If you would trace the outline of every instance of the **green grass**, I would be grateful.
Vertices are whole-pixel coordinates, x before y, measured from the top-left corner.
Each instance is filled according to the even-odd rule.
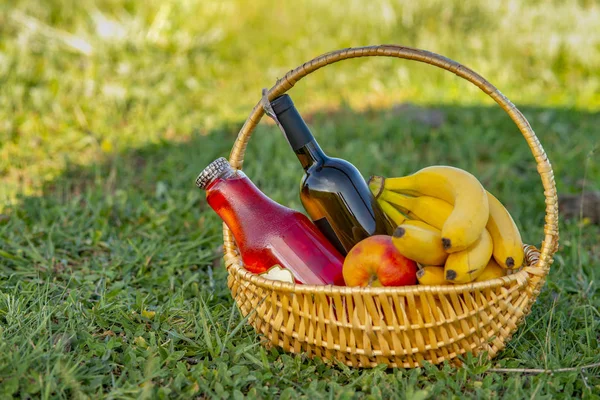
[[[239,127],[264,88],[291,68],[323,52],[352,45],[395,43],[424,47],[455,59],[483,74],[520,107],[540,137],[553,165],[560,193],[600,189],[600,164],[598,160],[600,33],[597,26],[600,10],[594,1],[530,2],[529,6],[430,0],[400,7],[384,1],[348,2],[344,8],[313,0],[292,9],[264,1],[195,2],[93,2],[21,1],[0,4],[0,243],[0,397],[183,398],[195,397],[248,398],[463,398],[600,398],[600,367],[554,374],[496,373],[490,368],[566,368],[600,362],[600,227],[561,219],[561,245],[546,285],[527,320],[495,360],[466,357],[464,369],[445,366],[408,370],[355,370],[263,349],[257,336],[234,308],[219,255],[221,224],[192,183],[199,171],[214,158],[228,154]],[[507,205],[527,242],[538,246],[543,237],[544,199],[535,164],[522,137],[503,111],[453,75],[403,60],[352,60],[320,71],[299,84],[291,93],[326,151],[352,161],[365,174],[401,175],[431,164],[451,164],[471,171]],[[249,146],[245,166],[248,175],[274,200],[301,210],[297,189],[302,170],[273,125],[261,124]],[[433,109],[442,114],[443,122],[435,129],[417,117]],[[421,109],[392,107],[404,100],[422,105]]]

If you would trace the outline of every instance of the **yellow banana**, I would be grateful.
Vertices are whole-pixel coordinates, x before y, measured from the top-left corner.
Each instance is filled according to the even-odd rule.
[[[443,248],[441,240],[441,232],[430,226],[416,226],[412,220],[411,223],[405,223],[397,227],[393,235],[392,240],[394,244],[401,254],[410,259],[422,264],[431,265],[443,265],[448,255]]]
[[[477,282],[484,281],[497,278],[503,276],[505,276],[507,271],[500,266],[492,257],[484,269],[482,273],[474,280]],[[418,278],[418,273],[417,276]]]
[[[488,198],[490,217],[487,225],[487,229],[491,235],[494,244],[493,257],[501,267],[509,269],[519,268],[523,265],[524,259],[524,254],[523,245],[519,231],[514,221],[506,209],[497,198],[488,192]]]
[[[393,222],[397,226],[398,226],[405,222],[407,219],[398,209],[388,202],[382,199],[376,199],[384,212]]]
[[[398,207],[410,217],[419,219],[438,229],[442,230],[443,226],[453,210],[453,206],[449,203],[443,200],[429,196],[422,196],[414,197],[408,196],[389,190],[384,189],[381,193],[379,199]]]
[[[435,231],[437,233],[441,234],[440,230],[423,221],[414,219],[409,219],[404,222],[404,225],[410,225],[426,229]]]
[[[444,267],[440,266],[426,266],[418,270],[416,274],[419,284],[424,285],[446,285],[450,283],[445,280],[444,271]]]
[[[456,283],[466,283],[475,280],[484,270],[492,256],[493,244],[491,236],[484,228],[480,237],[472,246],[465,250],[459,252],[451,253],[445,263],[445,276],[446,280]]]
[[[487,191],[490,216],[486,227],[492,238],[494,244],[493,255],[496,260],[503,268],[512,269],[520,268],[524,261],[524,253],[520,233],[510,214],[497,198]],[[379,201],[385,201],[391,205],[399,208],[411,218],[417,218],[441,230],[445,222],[452,212],[452,206],[446,201],[430,196],[424,196],[412,197],[385,189],[380,193]]]
[[[488,198],[485,190],[477,179],[472,174],[457,168],[446,166],[432,166],[423,169],[409,176],[393,178],[372,177],[369,183],[371,190],[379,195],[385,190],[399,191],[407,194],[432,196],[446,201],[454,206],[442,229],[442,239],[444,248],[451,253],[464,250],[477,241],[485,227],[489,218],[489,211]]]

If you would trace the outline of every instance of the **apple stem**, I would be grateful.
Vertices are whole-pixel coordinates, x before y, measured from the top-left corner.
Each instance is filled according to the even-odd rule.
[[[378,280],[378,279],[377,275],[371,275],[368,282],[368,286],[371,286],[374,282]]]

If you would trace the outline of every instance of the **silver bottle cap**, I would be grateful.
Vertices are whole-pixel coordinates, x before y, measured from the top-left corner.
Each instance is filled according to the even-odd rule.
[[[205,189],[215,178],[219,177],[222,173],[231,168],[229,163],[224,157],[220,157],[209,164],[199,175],[196,180],[196,185],[201,189]]]

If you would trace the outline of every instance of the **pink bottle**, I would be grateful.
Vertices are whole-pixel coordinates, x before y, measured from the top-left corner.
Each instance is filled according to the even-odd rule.
[[[297,283],[323,285],[331,284],[343,286],[344,282],[342,273],[343,257],[304,214],[283,206],[270,199],[253,184],[242,171],[235,171],[225,158],[219,158],[207,166],[197,178],[196,183],[199,188],[206,190],[207,201],[228,226],[236,240],[245,268],[254,273],[263,273],[276,264],[291,271]]]

